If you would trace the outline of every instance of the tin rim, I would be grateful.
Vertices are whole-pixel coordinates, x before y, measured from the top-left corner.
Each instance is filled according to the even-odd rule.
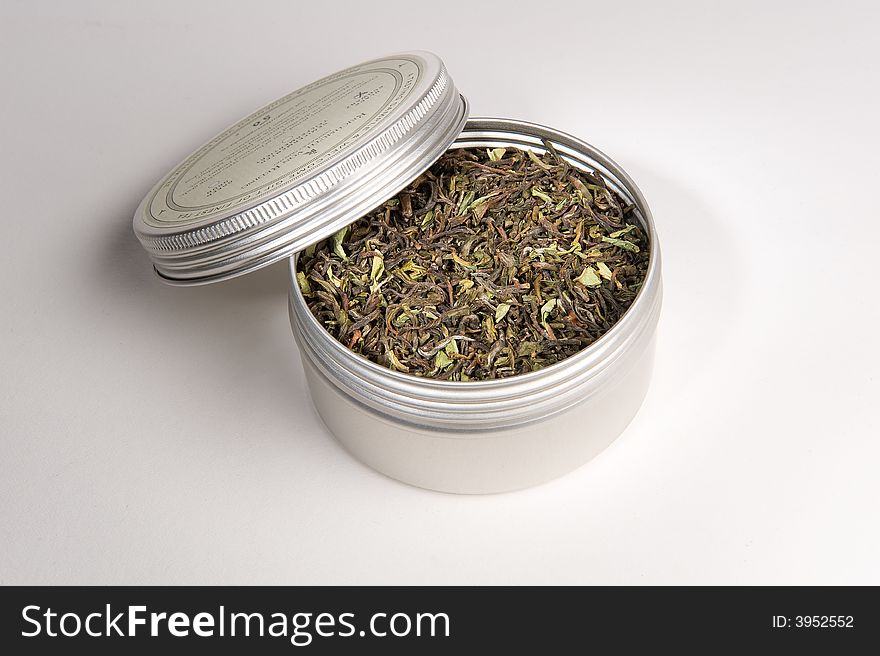
[[[505,378],[476,381],[452,381],[411,375],[384,367],[347,348],[335,339],[312,315],[296,282],[296,256],[289,258],[289,312],[294,333],[304,353],[320,372],[354,400],[394,419],[422,427],[465,430],[490,429],[526,423],[566,409],[601,389],[616,361],[657,324],[662,296],[660,248],[651,212],[640,190],[626,172],[605,154],[576,137],[541,125],[517,120],[493,118],[472,118],[449,149],[472,147],[518,147],[546,153],[543,141],[549,141],[560,155],[576,168],[599,171],[612,188],[636,206],[636,215],[647,235],[651,250],[646,278],[632,304],[609,330],[592,344],[570,357],[538,370]]]

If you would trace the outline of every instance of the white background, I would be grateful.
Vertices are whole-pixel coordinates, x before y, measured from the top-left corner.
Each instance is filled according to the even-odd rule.
[[[880,12],[873,3],[459,2],[284,2],[4,3],[0,15],[0,159],[2,242],[0,304],[0,583],[592,583],[880,583],[880,438],[878,366],[880,216],[877,209],[880,96]],[[189,290],[160,285],[131,231],[130,220],[141,197],[175,163],[227,125],[278,96],[348,65],[408,48],[438,52],[476,114],[533,120],[578,135],[611,155],[636,179],[653,209],[664,255],[665,299],[652,389],[633,425],[600,457],[561,480],[512,494],[472,497],[426,492],[385,478],[352,460],[328,434],[310,406],[286,314],[284,264],[227,283]]]

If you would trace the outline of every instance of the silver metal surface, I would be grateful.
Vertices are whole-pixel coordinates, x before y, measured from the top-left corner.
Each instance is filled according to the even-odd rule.
[[[288,256],[346,226],[395,193],[434,162],[457,137],[467,117],[467,102],[457,91],[439,57],[427,52],[411,52],[371,61],[327,77],[271,103],[223,132],[182,162],[150,191],[136,211],[132,226],[160,276],[171,285],[193,285],[209,283],[241,275]]]
[[[651,252],[647,277],[633,304],[610,331],[582,352],[539,371],[500,380],[459,382],[422,378],[396,372],[364,359],[335,340],[312,316],[295,281],[296,257],[290,259],[289,313],[316,408],[330,429],[348,450],[365,463],[390,476],[418,486],[452,492],[480,493],[510,490],[536,484],[576,468],[613,441],[634,416],[646,393],[653,359],[654,339],[662,298],[659,243],[648,205],[630,177],[607,156],[576,138],[539,125],[503,119],[471,119],[452,147],[519,147],[544,152],[543,139],[551,142],[559,154],[581,169],[599,171],[616,191],[636,206],[636,214],[650,240]]]

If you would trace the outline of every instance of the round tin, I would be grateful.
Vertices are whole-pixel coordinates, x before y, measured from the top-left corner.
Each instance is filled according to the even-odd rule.
[[[575,469],[601,451],[619,435],[638,410],[649,385],[662,293],[659,244],[648,204],[630,177],[608,157],[579,139],[536,124],[500,119],[470,119],[452,147],[515,147],[543,153],[545,139],[573,166],[601,173],[609,185],[636,208],[636,216],[648,236],[651,249],[648,273],[642,288],[626,313],[604,336],[579,353],[539,371],[500,380],[457,382],[417,377],[393,371],[365,359],[336,341],[312,316],[296,282],[296,256],[290,259],[289,313],[314,405],[328,428],[355,457],[384,474],[417,486],[456,493],[485,493],[506,491],[538,484]]]
[[[209,283],[247,273],[295,253],[352,222],[393,195],[432,164],[457,137],[467,117],[467,101],[459,95],[440,58],[429,52],[410,52],[374,60],[330,75],[279,99],[233,125],[185,159],[152,189],[137,209],[133,222],[135,233],[152,260],[156,272],[172,285],[193,285]]]
[[[290,256],[289,314],[314,404],[329,429],[354,456],[384,474],[415,485],[449,492],[474,493],[500,492],[538,484],[580,466],[614,440],[634,416],[646,393],[653,359],[655,331],[661,304],[660,251],[650,212],[638,188],[620,167],[599,151],[574,137],[535,124],[499,119],[467,119],[467,106],[436,54],[411,52],[371,61],[331,75],[275,101],[227,129],[183,161],[149,192],[134,215],[133,228],[161,278],[171,285],[199,285],[240,275]],[[588,348],[545,369],[500,380],[455,382],[409,376],[377,365],[341,345],[312,317],[295,280],[296,253],[360,218],[405,187],[451,147],[518,147],[543,153],[545,139],[575,167],[598,171],[619,194],[636,206],[636,215],[651,242],[648,276],[632,305],[614,327]]]

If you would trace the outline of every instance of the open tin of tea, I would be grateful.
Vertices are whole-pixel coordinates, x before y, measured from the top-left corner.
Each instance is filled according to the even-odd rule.
[[[608,157],[579,139],[533,123],[493,118],[468,119],[468,108],[439,58],[429,53],[412,52],[379,59],[334,74],[277,100],[224,131],[181,163],[147,194],[134,217],[134,229],[162,279],[173,285],[206,284],[241,275],[288,257],[290,270],[289,314],[314,405],[329,429],[353,456],[387,476],[422,487],[456,493],[486,493],[513,490],[541,483],[579,467],[611,443],[634,417],[648,389],[662,293],[659,246],[649,207],[630,177]],[[297,253],[348,225],[393,196],[430,167],[448,148],[519,148],[544,154],[549,144],[572,167],[599,174],[630,205],[651,246],[648,270],[639,292],[619,321],[588,348],[543,369],[503,379],[459,382],[412,375],[388,369],[365,358],[338,342],[312,315],[296,281]]]

